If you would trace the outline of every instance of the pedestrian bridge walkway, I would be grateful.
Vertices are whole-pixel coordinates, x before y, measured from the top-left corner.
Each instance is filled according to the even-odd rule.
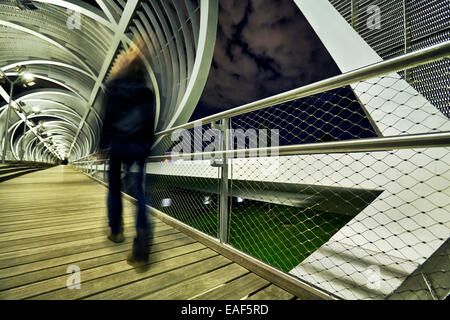
[[[124,222],[126,241],[121,244],[115,244],[106,239],[107,230],[106,187],[69,166],[57,166],[44,170],[30,173],[0,183],[0,299],[213,299],[266,299],[289,300],[297,297],[255,274],[190,237],[152,216],[154,235],[149,264],[142,268],[135,268],[126,263],[126,257],[131,248],[134,231],[134,205],[130,199],[124,198]],[[68,285],[75,285],[79,274],[80,287],[69,289]]]

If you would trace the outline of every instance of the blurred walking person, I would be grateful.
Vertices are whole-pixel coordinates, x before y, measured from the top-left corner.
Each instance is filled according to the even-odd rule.
[[[147,213],[144,181],[145,169],[145,159],[149,155],[154,136],[154,94],[152,90],[147,84],[147,72],[140,53],[140,48],[130,48],[120,54],[111,71],[111,78],[107,83],[102,105],[104,116],[103,130],[99,149],[109,149],[109,166],[108,181],[109,187],[107,200],[108,216],[110,231],[108,239],[116,243],[124,242],[121,190],[121,168],[124,163],[128,169],[135,163],[138,168],[138,174],[135,182],[137,203],[136,226],[136,237],[134,238],[132,250],[127,259],[129,263],[136,264],[146,263],[149,255],[151,234],[151,227]]]

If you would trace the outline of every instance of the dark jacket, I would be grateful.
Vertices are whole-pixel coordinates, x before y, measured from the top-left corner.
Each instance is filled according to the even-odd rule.
[[[115,78],[106,85],[107,89],[104,96],[102,104],[102,109],[104,116],[103,127],[100,144],[100,149],[107,149],[113,139],[120,139],[121,141],[138,143],[146,146],[148,153],[153,142],[154,134],[154,95],[152,90],[147,87],[143,79],[129,77]]]

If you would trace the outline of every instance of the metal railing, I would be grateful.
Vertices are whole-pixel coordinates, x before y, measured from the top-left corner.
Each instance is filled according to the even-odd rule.
[[[147,192],[151,195],[153,207],[182,222],[248,255],[333,296],[348,299],[444,299],[449,293],[448,262],[444,260],[450,233],[449,200],[450,129],[448,119],[394,72],[449,59],[450,41],[440,44],[366,67],[157,133],[157,142],[147,164]],[[74,164],[86,170],[93,170],[94,159],[82,159]],[[442,81],[437,81],[440,75],[436,73],[436,85],[449,86]]]
[[[95,153],[82,158],[81,158],[76,161],[72,163],[76,168],[85,173],[99,180],[106,182],[108,181],[107,176],[109,161],[107,158],[101,157]]]
[[[417,51],[371,65],[343,74],[279,94],[219,113],[156,133],[156,137],[166,136],[178,130],[193,128],[196,123],[209,123],[220,120],[237,116],[302,98],[332,90],[392,73],[412,68],[450,57],[450,40],[446,42],[428,47]]]

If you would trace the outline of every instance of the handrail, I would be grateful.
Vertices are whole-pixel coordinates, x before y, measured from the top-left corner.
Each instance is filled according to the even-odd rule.
[[[162,131],[155,133],[155,137],[165,136],[181,129],[188,129],[193,127],[198,123],[208,123],[273,106],[279,104],[331,90],[355,83],[391,73],[419,66],[428,63],[450,57],[450,39],[440,44],[435,45],[422,49],[397,57],[370,65],[336,76],[288,91],[225,111],[193,121]]]
[[[377,151],[400,149],[429,148],[436,147],[445,147],[450,146],[450,132],[441,132],[437,133],[421,134],[390,137],[365,138],[350,140],[300,144],[276,147],[241,149],[195,153],[185,153],[155,156],[151,156],[147,158],[147,162],[153,162],[166,160],[183,159],[210,159],[226,157],[227,158],[252,157],[263,154],[265,156],[281,156],[307,154],[340,153],[354,152]]]

